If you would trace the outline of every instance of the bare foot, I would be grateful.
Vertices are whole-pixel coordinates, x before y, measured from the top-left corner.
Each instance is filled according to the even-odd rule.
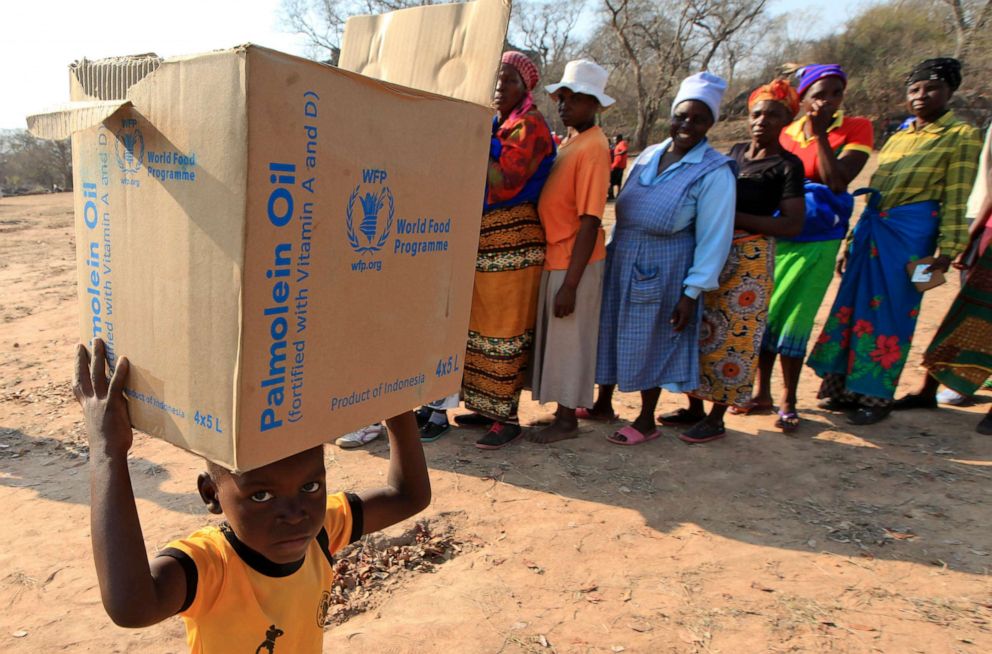
[[[527,439],[534,443],[545,444],[549,444],[558,441],[577,438],[578,432],[578,424],[572,424],[564,423],[559,420],[555,420],[552,424],[529,435]]]

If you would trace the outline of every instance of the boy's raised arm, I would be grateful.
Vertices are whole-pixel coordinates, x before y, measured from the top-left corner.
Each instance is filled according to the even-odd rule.
[[[94,341],[92,362],[84,345],[78,345],[73,390],[83,410],[89,439],[91,479],[91,534],[94,557],[104,606],[113,621],[123,627],[141,627],[157,623],[177,613],[185,600],[186,580],[180,564],[170,557],[159,557],[149,566],[129,474],[127,456],[133,437],[123,392],[129,366],[127,360],[122,358],[108,383],[105,372],[106,360],[104,343],[98,339]]]
[[[371,490],[360,493],[363,504],[363,530],[366,534],[380,530],[414,515],[428,506],[431,498],[431,488],[425,459],[415,418],[411,411],[386,420],[390,446],[390,465],[386,487]]]

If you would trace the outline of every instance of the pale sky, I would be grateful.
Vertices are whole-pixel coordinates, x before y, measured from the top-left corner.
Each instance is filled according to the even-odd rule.
[[[304,44],[300,37],[280,31],[277,14],[279,0],[169,0],[165,2],[94,0],[3,0],[0,4],[0,85],[4,92],[0,101],[0,128],[23,128],[25,115],[62,103],[68,99],[68,64],[83,57],[94,58],[152,52],[165,57],[225,48],[250,42],[295,54],[303,54]],[[810,22],[811,36],[828,33],[841,25],[864,0],[829,0],[830,12],[824,11],[824,0],[773,0],[772,12],[806,10],[819,19]]]

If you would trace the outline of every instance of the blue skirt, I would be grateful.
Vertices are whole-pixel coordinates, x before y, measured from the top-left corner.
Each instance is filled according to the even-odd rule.
[[[880,193],[869,189],[869,202],[854,230],[845,273],[828,318],[807,363],[821,377],[840,375],[844,377],[846,391],[884,399],[893,397],[908,355],[923,296],[911,281],[906,269],[908,262],[934,254],[939,223],[939,203],[931,201],[902,205],[883,212],[878,209]]]

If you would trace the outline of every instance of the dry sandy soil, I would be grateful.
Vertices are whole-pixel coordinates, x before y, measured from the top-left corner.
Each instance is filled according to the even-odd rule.
[[[478,432],[459,428],[427,448],[435,499],[424,515],[446,552],[419,563],[376,570],[369,591],[356,591],[327,632],[325,651],[382,652],[881,652],[992,652],[992,530],[990,526],[992,439],[973,432],[989,398],[976,406],[899,414],[873,428],[851,428],[841,417],[815,409],[816,378],[809,373],[800,387],[805,425],[791,438],[773,428],[773,416],[729,417],[729,438],[706,446],[685,446],[667,429],[663,439],[629,450],[606,443],[607,426],[585,424],[579,439],[546,448],[527,443],[489,454],[473,448]],[[183,652],[183,628],[177,618],[146,630],[120,630],[106,618],[100,603],[89,543],[86,447],[69,383],[76,328],[71,197],[63,195],[0,199],[0,357],[0,502],[8,516],[0,525],[0,641],[4,652]],[[209,521],[193,489],[202,463],[182,450],[138,434],[133,451],[132,472],[149,552]],[[331,487],[360,488],[383,482],[388,451],[381,440],[360,451],[327,450]],[[914,366],[958,287],[956,279],[927,296],[903,391],[919,383],[922,373]],[[525,423],[545,421],[550,413],[527,398],[522,409]],[[636,416],[637,398],[625,394],[618,407],[624,420]],[[413,521],[394,527],[388,535],[409,540]],[[661,402],[667,411],[683,401],[667,393]]]

